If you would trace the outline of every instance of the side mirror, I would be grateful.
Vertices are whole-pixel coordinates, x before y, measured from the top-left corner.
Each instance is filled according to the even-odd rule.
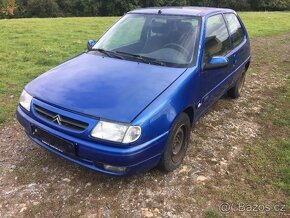
[[[222,68],[228,66],[229,62],[228,58],[220,56],[215,56],[211,58],[208,63],[205,63],[203,69],[206,70]]]
[[[93,48],[96,43],[97,42],[93,40],[89,40],[87,44],[87,49],[90,50]]]

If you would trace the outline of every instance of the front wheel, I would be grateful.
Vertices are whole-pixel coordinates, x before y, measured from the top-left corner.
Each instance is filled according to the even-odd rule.
[[[170,133],[168,141],[165,147],[164,153],[162,154],[161,159],[159,165],[161,169],[167,172],[170,172],[174,170],[180,166],[186,154],[187,149],[190,137],[190,133],[191,127],[190,120],[187,114],[183,113],[181,113],[176,119],[173,124]]]

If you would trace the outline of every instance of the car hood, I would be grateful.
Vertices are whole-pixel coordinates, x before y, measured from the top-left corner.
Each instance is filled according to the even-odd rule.
[[[116,121],[129,123],[184,72],[185,68],[172,68],[129,61],[100,56],[88,53],[84,53],[79,56],[64,63],[40,76],[27,85],[25,89],[29,93],[34,97],[47,103],[73,111],[105,119]]]

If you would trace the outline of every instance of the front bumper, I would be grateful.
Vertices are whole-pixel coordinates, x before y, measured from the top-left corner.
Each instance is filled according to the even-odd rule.
[[[131,175],[149,170],[157,165],[159,161],[168,137],[168,132],[167,132],[148,142],[132,147],[123,148],[104,145],[87,141],[85,139],[70,135],[54,129],[32,118],[27,114],[18,106],[17,111],[17,117],[20,124],[24,127],[27,134],[34,142],[51,152],[65,159],[96,171],[116,176]],[[31,126],[33,125],[42,129],[58,137],[76,144],[76,156],[70,156],[57,150],[37,139],[33,136]],[[119,167],[126,167],[126,172],[117,172],[109,171],[104,169],[104,164]]]

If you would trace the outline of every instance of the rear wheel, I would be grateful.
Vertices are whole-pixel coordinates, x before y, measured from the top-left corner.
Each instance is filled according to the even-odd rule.
[[[228,96],[230,96],[232,98],[239,98],[241,95],[244,87],[246,75],[246,70],[242,75],[238,81],[237,81],[235,86],[229,90],[228,91]]]
[[[190,131],[191,127],[190,120],[187,114],[183,113],[181,113],[176,119],[171,129],[168,141],[165,147],[164,153],[162,155],[159,165],[161,169],[167,172],[170,172],[174,170],[180,166],[186,154],[187,149],[190,137]]]

